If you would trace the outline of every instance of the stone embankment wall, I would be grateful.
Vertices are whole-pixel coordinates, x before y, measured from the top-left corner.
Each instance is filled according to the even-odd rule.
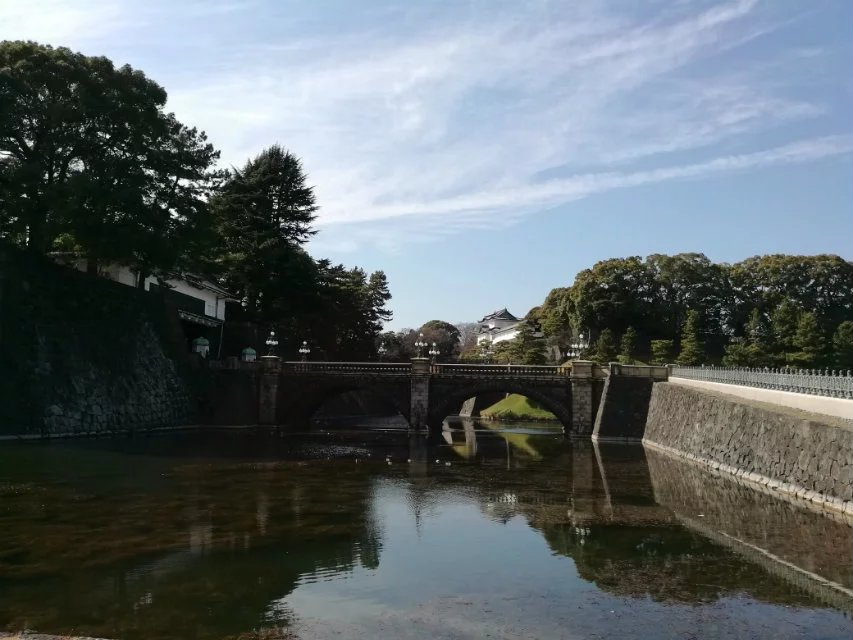
[[[195,402],[183,334],[176,313],[155,295],[104,279],[57,266],[43,259],[0,245],[0,436],[36,437],[95,434],[186,425],[195,419]]]
[[[853,514],[853,430],[840,421],[741,399],[709,391],[701,391],[671,383],[656,383],[652,391],[643,443],[653,448],[738,477],[752,484],[763,486],[777,494],[801,498],[833,510]]]
[[[831,605],[853,613],[853,517],[827,512],[830,517],[816,517],[808,510],[795,507],[789,501],[770,496],[726,474],[711,474],[697,466],[650,449],[646,454],[655,503],[668,509],[685,525],[724,545],[782,577],[794,587],[811,593]]]
[[[616,440],[639,440],[643,438],[647,419],[650,398],[654,382],[651,378],[631,377],[612,375],[605,381],[599,402],[593,432],[593,439],[601,441]]]

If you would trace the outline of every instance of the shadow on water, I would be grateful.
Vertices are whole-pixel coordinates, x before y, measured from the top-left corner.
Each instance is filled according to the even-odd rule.
[[[636,446],[571,442],[541,423],[504,425],[452,420],[432,440],[362,424],[304,434],[210,431],[125,439],[11,444],[0,447],[0,629],[82,634],[110,638],[229,638],[259,628],[283,626],[303,637],[482,637],[491,634],[565,637],[563,629],[577,629],[577,636],[682,637],[684,627],[722,637],[793,637],[848,638],[853,610],[853,530],[848,523],[816,514]]]

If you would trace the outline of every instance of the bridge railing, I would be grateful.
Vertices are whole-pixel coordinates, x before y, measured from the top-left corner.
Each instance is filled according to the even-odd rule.
[[[696,366],[672,366],[670,376],[718,383],[754,387],[812,395],[853,399],[853,376],[850,371],[808,370],[789,368],[763,368]]]
[[[571,366],[510,365],[444,364],[432,364],[430,370],[433,375],[464,376],[500,376],[567,377],[571,376]]]
[[[383,363],[361,362],[287,361],[282,363],[282,372],[309,374],[325,374],[376,375],[381,375],[385,376],[394,375],[408,376],[411,372],[411,363]]]

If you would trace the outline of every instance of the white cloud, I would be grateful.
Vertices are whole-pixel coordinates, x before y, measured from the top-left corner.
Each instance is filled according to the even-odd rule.
[[[322,206],[319,222],[325,228],[356,221],[405,220],[433,234],[501,219],[506,225],[534,212],[609,190],[850,153],[850,139],[833,130],[796,132],[797,124],[820,122],[831,107],[798,88],[798,77],[774,61],[795,57],[801,69],[819,62],[820,52],[809,46],[787,47],[769,58],[746,58],[736,66],[718,60],[757,38],[771,37],[777,24],[767,2],[734,0],[702,9],[691,3],[657,3],[648,15],[636,15],[619,2],[511,3],[509,11],[494,2],[465,6],[457,2],[431,13],[419,5],[407,5],[391,19],[377,8],[368,27],[341,18],[341,29],[306,28],[312,21],[273,15],[276,2],[150,3],[140,10],[126,0],[81,3],[45,1],[50,18],[16,3],[0,0],[0,38],[12,31],[47,41],[90,37],[109,44],[106,53],[134,51],[133,61],[170,90],[170,106],[182,119],[206,129],[228,164],[238,164],[273,142],[283,143],[303,157]],[[378,233],[374,223],[363,234],[346,224],[348,237],[337,245],[353,248],[365,242],[390,249],[402,239],[394,224]],[[175,22],[176,12],[189,19]]]

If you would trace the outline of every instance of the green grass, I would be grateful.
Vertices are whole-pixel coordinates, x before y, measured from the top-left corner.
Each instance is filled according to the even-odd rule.
[[[517,394],[510,394],[510,395],[491,406],[481,412],[481,416],[502,419],[537,420],[557,420],[556,416],[550,412],[532,403],[527,397]]]

